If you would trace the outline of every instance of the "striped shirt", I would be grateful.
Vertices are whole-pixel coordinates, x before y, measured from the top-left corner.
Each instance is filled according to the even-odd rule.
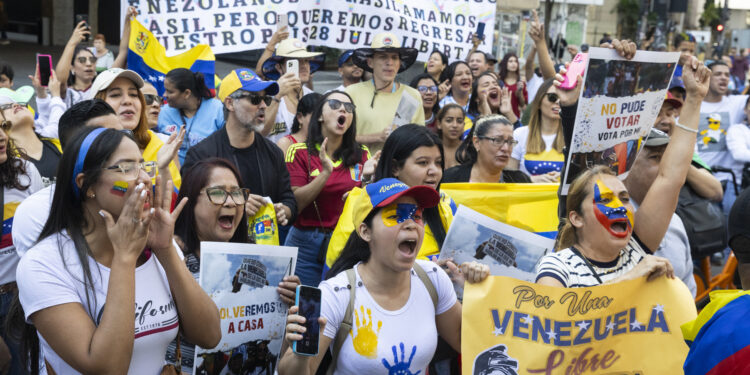
[[[536,281],[545,276],[551,277],[561,282],[563,286],[572,288],[579,287],[587,287],[599,285],[600,283],[582,258],[569,248],[554,253],[545,255],[538,263]],[[625,247],[621,250],[619,255],[615,260],[608,262],[601,262],[593,260],[587,258],[596,273],[603,283],[614,279],[625,274],[636,266],[648,253],[644,246],[638,240],[634,234]]]

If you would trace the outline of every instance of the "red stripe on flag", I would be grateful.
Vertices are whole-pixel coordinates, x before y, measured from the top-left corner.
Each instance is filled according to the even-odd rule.
[[[746,346],[720,362],[709,371],[706,375],[742,374],[746,374],[750,373],[750,346]]]

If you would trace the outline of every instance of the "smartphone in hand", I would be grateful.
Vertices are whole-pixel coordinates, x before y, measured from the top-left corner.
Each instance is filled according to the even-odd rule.
[[[286,73],[293,72],[298,79],[299,77],[299,61],[295,59],[290,59],[292,60],[287,60],[286,65]]]
[[[76,14],[75,19],[75,26],[77,26],[81,21],[85,21],[86,29],[90,32],[90,28],[88,22],[88,14]],[[87,42],[90,40],[90,36],[86,34],[84,41]]]
[[[583,76],[587,66],[588,60],[588,53],[578,53],[571,62],[568,66],[567,72],[565,78],[561,84],[559,88],[566,90],[571,90],[576,87],[577,80],[577,76],[579,75]]]
[[[486,24],[483,22],[479,22],[477,26],[477,30],[476,30],[475,34],[480,40],[484,40],[484,33]]]
[[[283,27],[287,27],[288,25],[288,14],[283,14],[279,13],[277,16],[277,30],[281,30]]]
[[[293,342],[292,348],[295,353],[302,355],[313,356],[317,355],[319,350],[320,326],[318,320],[321,313],[321,289],[304,285],[298,285],[296,291],[296,298],[295,303],[299,309],[298,314],[306,318],[305,325],[306,330],[301,340]]]
[[[41,86],[46,87],[48,86],[51,75],[52,67],[52,62],[51,55],[41,54],[36,55],[37,64],[39,71],[39,77]]]

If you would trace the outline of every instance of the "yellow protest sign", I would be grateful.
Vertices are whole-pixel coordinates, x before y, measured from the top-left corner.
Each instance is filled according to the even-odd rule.
[[[650,282],[643,278],[615,284],[573,289],[543,286],[506,277],[492,276],[480,284],[466,284],[463,303],[462,332],[462,371],[463,375],[496,374],[567,374],[680,374],[689,349],[683,340],[680,325],[696,318],[696,310],[690,293],[685,285],[678,280],[662,277]]]

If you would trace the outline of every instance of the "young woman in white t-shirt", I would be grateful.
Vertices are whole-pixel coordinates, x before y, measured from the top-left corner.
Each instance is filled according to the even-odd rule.
[[[434,262],[415,260],[424,235],[422,209],[436,206],[440,200],[438,192],[428,186],[409,186],[393,178],[386,178],[366,186],[353,211],[355,227],[341,255],[328,272],[336,276],[320,283],[322,295],[319,350],[316,356],[299,355],[288,349],[279,363],[279,374],[310,374],[315,373],[328,347],[332,345],[350,300],[350,288],[355,288],[353,327],[337,354],[335,374],[366,374],[390,372],[396,368],[413,373],[424,373],[435,351],[439,335],[456,350],[460,352],[461,307],[448,274]],[[463,281],[480,282],[489,275],[489,267],[474,262],[462,264],[460,273],[455,264],[448,262],[446,266],[461,285]],[[302,339],[304,317],[297,315],[298,307],[294,306],[288,312],[286,341],[290,343]],[[414,271],[415,261],[424,270],[437,295],[437,302],[433,303],[427,288]],[[356,277],[356,285],[350,285],[345,270],[353,267]]]
[[[531,114],[528,126],[520,127],[514,130],[514,138],[519,142],[514,148],[508,164],[508,169],[519,169],[531,177],[532,182],[539,183],[554,183],[558,181],[564,162],[563,150],[565,145],[560,116],[560,109],[559,98],[553,83],[554,79],[548,79],[540,87],[531,105]]]
[[[187,201],[182,200],[170,214],[172,181],[163,184],[160,176],[156,177],[156,190],[152,194],[151,181],[155,174],[154,163],[144,162],[136,142],[125,132],[101,128],[85,128],[65,148],[57,176],[57,182],[49,216],[38,242],[21,259],[16,273],[20,299],[27,321],[35,326],[47,366],[59,374],[94,373],[160,374],[167,346],[176,336],[179,327],[187,340],[203,347],[215,347],[221,336],[218,309],[194,279],[182,260],[182,254],[173,244],[174,222]]]

